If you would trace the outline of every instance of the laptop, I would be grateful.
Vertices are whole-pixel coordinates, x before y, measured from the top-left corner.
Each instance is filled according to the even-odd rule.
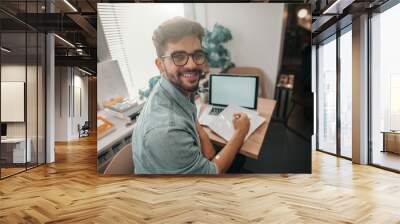
[[[223,74],[215,75],[211,74],[209,78],[209,103],[201,114],[199,120],[199,124],[208,126],[211,120],[225,109],[229,105],[234,105],[244,107],[256,111],[257,107],[258,85],[258,76],[244,75],[237,75]]]

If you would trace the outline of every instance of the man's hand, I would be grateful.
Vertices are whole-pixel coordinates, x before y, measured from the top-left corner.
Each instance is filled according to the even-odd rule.
[[[242,113],[236,113],[234,114],[233,123],[234,128],[236,132],[238,132],[239,135],[246,136],[249,130],[250,125],[250,121],[246,113],[240,112]]]

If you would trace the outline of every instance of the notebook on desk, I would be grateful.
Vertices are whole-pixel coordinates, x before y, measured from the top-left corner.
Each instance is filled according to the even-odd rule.
[[[210,129],[223,138],[227,141],[231,139],[235,131],[233,125],[233,118],[235,113],[241,112],[246,113],[250,120],[250,126],[249,131],[245,138],[245,140],[260,126],[267,120],[263,117],[259,116],[256,111],[251,110],[241,107],[234,105],[230,105],[224,109],[219,115],[213,118],[208,126]]]

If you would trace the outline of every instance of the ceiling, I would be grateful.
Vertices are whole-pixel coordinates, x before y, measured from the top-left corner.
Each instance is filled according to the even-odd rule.
[[[21,60],[26,54],[28,58],[33,58],[36,53],[37,49],[35,43],[30,43],[33,35],[27,34],[28,46],[25,42],[25,32],[29,32],[40,33],[49,32],[57,34],[55,42],[56,66],[78,66],[91,72],[96,74],[96,69],[97,23],[97,0],[47,0],[47,6],[44,0],[0,0],[0,25],[2,32],[2,45],[12,50],[7,56],[8,60]]]
[[[352,23],[352,19],[360,15],[374,10],[378,8],[390,0],[309,0],[305,2],[311,3],[312,13],[312,30],[313,42],[316,43],[330,36],[338,30],[343,28]]]
[[[165,2],[167,1],[126,0],[47,0],[48,3],[46,7],[45,0],[0,0],[0,27],[3,33],[3,46],[13,49],[15,55],[25,55],[25,40],[24,35],[25,31],[54,32],[61,38],[55,38],[56,65],[66,65],[83,66],[95,72],[97,59],[96,53],[97,45],[97,3],[134,2]],[[313,41],[329,36],[336,28],[337,24],[342,25],[346,25],[346,21],[351,22],[352,16],[356,16],[361,13],[378,7],[389,0],[292,0],[291,3],[307,3],[311,4],[312,15],[312,31]],[[27,50],[29,59],[30,53],[34,53],[36,48],[35,43],[29,44],[29,37]],[[289,2],[281,0],[254,0],[251,2]],[[61,39],[67,40],[70,43],[74,45],[73,47]]]

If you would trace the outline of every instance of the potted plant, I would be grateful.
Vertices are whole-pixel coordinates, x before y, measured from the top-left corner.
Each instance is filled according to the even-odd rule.
[[[160,75],[156,75],[158,76],[153,76],[148,82],[148,88],[144,90],[139,90],[140,101],[141,100],[145,99],[143,98],[148,98],[152,90],[161,77]]]
[[[232,40],[232,36],[231,31],[227,28],[217,23],[216,23],[211,31],[205,28],[205,36],[202,44],[204,49],[208,56],[208,62],[210,69],[217,69],[221,71],[221,72],[225,72],[232,67],[236,66],[231,60],[231,56],[229,51],[225,48],[223,44],[231,40]]]

